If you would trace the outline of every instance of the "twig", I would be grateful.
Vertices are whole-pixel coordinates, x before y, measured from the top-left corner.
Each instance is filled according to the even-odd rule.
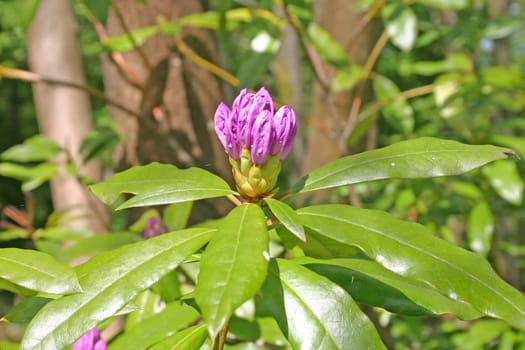
[[[345,48],[346,51],[349,52],[354,48],[351,46],[357,42],[356,38],[362,33],[365,28],[376,15],[379,10],[384,6],[385,0],[377,0],[372,6],[363,16],[357,24],[354,30],[350,36],[349,35],[348,44]]]
[[[74,82],[51,78],[32,72],[23,70],[10,68],[0,64],[0,77],[4,77],[33,83],[45,83],[50,84],[70,87],[84,92],[103,101],[107,104],[111,105],[119,109],[136,118],[140,118],[140,115],[119,102],[105,95],[100,91],[85,85],[82,85]]]
[[[227,197],[231,202],[237,206],[239,206],[243,204],[238,198],[233,195],[227,195]]]
[[[175,35],[174,41],[177,48],[182,54],[191,60],[196,64],[227,82],[231,85],[236,87],[240,84],[239,80],[234,76],[220,67],[212,63],[199,55],[195,52],[188,46],[186,44],[181,37]]]
[[[129,28],[126,23],[121,11],[115,3],[116,2],[111,2],[111,5],[114,10],[121,25],[126,35],[131,42],[133,46],[136,50],[144,64],[148,68],[149,72],[153,70],[153,68],[147,57],[140,46],[139,46]]]

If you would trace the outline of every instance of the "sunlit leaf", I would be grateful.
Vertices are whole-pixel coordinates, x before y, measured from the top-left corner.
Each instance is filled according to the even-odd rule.
[[[11,248],[0,249],[0,278],[17,285],[35,291],[53,294],[66,294],[77,293],[82,291],[74,272],[68,265],[59,262],[49,255],[41,252],[27,249]]]
[[[467,235],[469,246],[472,250],[484,256],[487,256],[491,248],[494,231],[494,219],[488,203],[484,201],[480,201],[470,212],[468,219],[468,226]]]
[[[107,38],[101,41],[104,47],[111,51],[120,52],[124,52],[132,50],[136,48],[135,45],[139,47],[149,38],[153,36],[159,32],[159,26],[149,26],[147,27],[139,28],[132,30],[128,33],[123,34]],[[133,41],[132,41],[130,37],[133,37]]]
[[[379,211],[362,209],[344,205],[322,205],[298,209],[302,224],[313,231],[307,231],[307,242],[310,238],[309,234],[316,236],[321,242],[325,239],[344,245],[357,247],[368,256],[386,268],[402,276],[422,281],[433,287],[439,292],[458,302],[468,303],[486,315],[503,319],[515,326],[525,329],[525,299],[520,292],[504,282],[492,269],[489,263],[479,255],[463,249],[436,237],[424,227],[418,224],[395,219],[386,213]]]
[[[308,26],[307,31],[309,40],[321,58],[330,63],[338,67],[346,67],[348,64],[348,58],[344,49],[332,37],[328,32],[312,21]]]
[[[132,198],[119,205],[117,209],[175,203],[229,195],[234,193],[223,179],[201,168],[179,169],[172,165],[155,163],[144,166],[138,166],[116,174],[104,182],[89,187],[104,203],[113,205],[121,194],[134,194]]]
[[[46,161],[55,156],[60,151],[60,147],[54,142],[39,134],[26,139],[22,144],[15,145],[9,148],[0,154],[0,158],[6,161],[25,162]]]
[[[21,347],[27,350],[38,350],[61,349],[70,344],[87,331],[101,322],[117,314],[143,290],[156,282],[167,273],[177,267],[190,255],[206,244],[216,230],[203,228],[177,231],[125,246],[115,250],[97,255],[84,264],[75,268],[84,292],[66,296],[50,302],[40,310],[27,328]]]
[[[515,205],[520,205],[523,200],[524,183],[520,175],[515,162],[508,160],[500,160],[502,161],[495,162],[484,167],[482,172],[489,181],[496,192],[504,199],[508,202]]]
[[[298,217],[294,210],[284,202],[274,199],[270,198],[266,198],[265,201],[268,205],[271,211],[284,226],[292,233],[297,237],[303,241],[305,240],[305,234],[303,228],[299,222]]]
[[[513,154],[512,150],[488,145],[468,145],[453,141],[430,138],[419,138],[412,140],[399,142],[383,148],[341,158],[314,170],[294,185],[294,191],[305,192],[380,179],[397,178],[424,178],[453,175],[464,173],[498,159],[503,159]]]
[[[383,7],[382,12],[386,27],[387,32],[394,45],[395,45],[404,51],[411,51],[417,37],[418,27],[417,18],[414,12],[410,7],[401,5],[397,2],[394,2],[387,4]]]
[[[206,339],[208,334],[205,324],[201,323],[201,324],[189,327],[177,333],[165,340],[149,348],[151,350],[189,350],[200,349],[202,345]]]
[[[281,329],[294,349],[323,349],[327,350],[336,349],[385,349],[373,325],[352,299],[342,288],[325,278],[291,261],[279,259],[273,265],[261,290],[263,299],[277,320]]]
[[[195,298],[202,311],[203,316],[208,325],[208,331],[214,337],[230,318],[236,308],[254,296],[265,279],[269,256],[268,249],[269,242],[264,214],[259,206],[254,204],[247,204],[234,208],[220,225],[217,232],[201,257],[200,271],[195,294]]]

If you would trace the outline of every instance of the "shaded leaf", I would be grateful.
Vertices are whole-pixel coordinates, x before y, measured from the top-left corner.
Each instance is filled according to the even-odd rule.
[[[72,268],[56,260],[51,256],[47,254],[29,249],[9,248],[0,249],[0,278],[17,285],[35,291],[52,294],[67,294],[80,292],[82,289],[79,284],[75,273]]]
[[[513,152],[509,149],[486,145],[468,145],[453,141],[425,137],[396,143],[386,147],[341,158],[314,170],[294,185],[294,190],[302,193],[327,188],[381,179],[396,178],[425,178],[461,174],[486,164],[494,160],[507,158]]]
[[[91,190],[104,202],[109,205],[114,204],[120,195],[125,193],[135,195],[116,208],[121,209],[133,207],[167,204],[229,195],[234,193],[223,179],[203,169],[198,168],[180,169],[172,165],[158,163],[154,162],[148,165],[135,167],[116,174],[104,182],[90,186]]]
[[[294,349],[385,349],[373,325],[363,313],[352,299],[342,288],[325,278],[291,261],[279,259],[272,263],[267,279],[261,289],[263,301],[272,312],[277,320],[281,329]]]
[[[150,350],[191,350],[200,349],[201,345],[203,344],[207,337],[207,330],[205,324],[200,324],[188,328],[181,331],[175,334],[164,341],[157,344],[151,347]]]
[[[171,204],[167,206],[164,212],[164,216],[163,221],[172,230],[176,230],[180,229],[185,228],[191,212],[193,206],[193,202],[189,201],[190,202],[183,202]]]
[[[357,247],[368,256],[386,268],[400,275],[425,282],[441,293],[456,301],[468,303],[486,315],[503,319],[515,326],[525,328],[525,299],[520,292],[504,282],[492,269],[488,262],[480,256],[436,237],[423,226],[418,224],[395,219],[381,211],[361,209],[343,205],[320,205],[301,209],[297,211],[304,225],[314,231],[320,241],[327,238],[340,244]]]
[[[52,300],[52,299],[34,296],[32,296],[24,300],[10,309],[8,313],[4,315],[3,319],[9,322],[22,323],[28,323],[42,307]]]
[[[471,2],[470,0],[416,0],[416,3],[419,3],[426,6],[434,7],[445,10],[461,10],[469,7]]]
[[[27,329],[21,345],[22,349],[39,349],[46,350],[61,349],[74,341],[97,324],[117,314],[141,291],[158,281],[161,277],[181,264],[186,258],[204,245],[211,237],[215,231],[211,229],[187,229],[166,234],[140,242],[128,245],[112,251],[100,254],[92,258],[86,263],[76,268],[80,283],[85,292],[62,297],[47,304],[36,316],[29,325]]]
[[[204,318],[208,325],[209,333],[214,337],[230,318],[236,308],[254,296],[265,279],[268,262],[269,239],[264,214],[259,206],[254,204],[246,204],[233,209],[221,223],[216,234],[201,257],[200,271],[194,298],[200,307]]]
[[[339,43],[332,38],[331,34],[312,21],[307,28],[308,39],[312,44],[316,51],[323,60],[336,66],[337,67],[344,67],[348,66],[348,58],[346,53]]]

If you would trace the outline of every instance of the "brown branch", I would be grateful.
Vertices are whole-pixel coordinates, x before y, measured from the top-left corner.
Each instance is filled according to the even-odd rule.
[[[85,85],[79,84],[74,82],[51,78],[32,72],[23,70],[10,68],[0,64],[0,77],[4,77],[32,83],[44,83],[69,87],[82,91],[105,102],[105,103],[113,106],[136,118],[140,118],[140,115],[119,102],[103,94],[103,92]]]
[[[148,68],[149,72],[153,70],[153,67],[147,58],[141,47],[139,46],[129,28],[126,23],[121,11],[115,3],[116,2],[111,2],[111,5],[114,10],[119,22],[123,29],[126,35],[131,42],[133,46],[136,50],[144,64]]]

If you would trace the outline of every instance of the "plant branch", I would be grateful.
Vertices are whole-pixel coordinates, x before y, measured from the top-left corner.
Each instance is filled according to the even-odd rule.
[[[222,350],[224,347],[227,334],[229,326],[229,319],[225,324],[220,330],[216,337],[214,338],[212,342],[212,350]]]
[[[105,102],[105,103],[113,106],[136,118],[140,118],[140,115],[119,102],[105,95],[100,91],[85,85],[82,85],[74,82],[51,78],[32,72],[23,70],[10,68],[0,64],[0,77],[5,77],[10,79],[14,79],[32,83],[44,83],[69,87],[82,91]]]

